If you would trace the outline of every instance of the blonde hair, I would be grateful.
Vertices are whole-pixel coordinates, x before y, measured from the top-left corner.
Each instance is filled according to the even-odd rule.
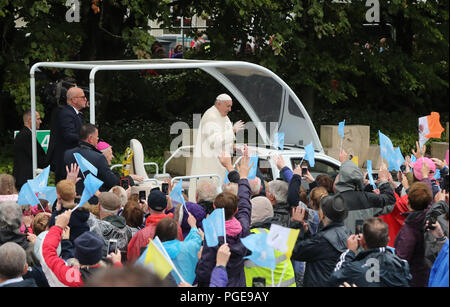
[[[114,186],[108,191],[113,193],[120,198],[121,208],[123,208],[128,201],[128,198],[126,190],[123,187],[119,186]]]
[[[56,189],[57,193],[61,199],[61,202],[64,206],[68,204],[73,204],[74,201],[76,196],[76,189],[75,185],[72,181],[68,180],[62,180],[56,185]]]
[[[13,176],[8,174],[0,174],[0,195],[8,195],[17,194],[17,191],[15,187],[15,180]]]
[[[321,186],[322,187],[317,187],[312,189],[310,192],[310,199],[312,203],[312,209],[317,210],[318,210],[320,206],[320,202],[322,198],[329,195],[327,190],[326,188]]]

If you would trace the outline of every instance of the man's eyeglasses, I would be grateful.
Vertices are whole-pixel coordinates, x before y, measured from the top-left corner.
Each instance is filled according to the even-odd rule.
[[[86,99],[86,96],[79,96],[75,97],[72,98],[79,98]]]

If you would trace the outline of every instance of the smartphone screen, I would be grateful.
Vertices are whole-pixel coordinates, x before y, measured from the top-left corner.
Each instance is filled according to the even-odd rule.
[[[308,168],[306,166],[302,166],[302,176],[306,176],[307,172],[308,172]]]
[[[120,184],[126,191],[129,187],[129,179],[121,179],[120,182]]]
[[[361,234],[362,232],[363,225],[364,221],[362,220],[356,220],[355,225],[355,235]]]
[[[117,253],[117,240],[113,239],[110,239],[108,243],[108,256],[111,253]]]
[[[163,193],[167,195],[168,191],[169,184],[167,183],[162,183],[162,187],[161,188]]]

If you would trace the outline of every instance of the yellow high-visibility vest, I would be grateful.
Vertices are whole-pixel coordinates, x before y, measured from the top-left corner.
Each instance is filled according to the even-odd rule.
[[[275,288],[279,285],[282,287],[296,287],[295,276],[293,266],[291,260],[287,258],[286,254],[284,254],[276,250],[275,249],[275,254],[276,266],[274,271],[273,269],[273,279],[272,276],[272,270],[268,268],[260,267],[252,261],[248,259],[244,262],[244,269],[247,287],[252,287],[253,278],[260,277],[265,278],[266,283],[266,287],[272,287],[272,278]],[[269,230],[262,228],[254,228],[256,229],[251,229],[251,233],[260,233],[264,231],[269,233]]]

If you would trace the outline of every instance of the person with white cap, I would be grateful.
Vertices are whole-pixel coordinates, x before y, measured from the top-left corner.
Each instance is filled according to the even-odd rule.
[[[234,147],[235,133],[244,129],[244,122],[240,120],[233,125],[229,119],[228,114],[231,110],[233,102],[231,97],[226,94],[222,94],[216,97],[214,105],[207,110],[203,115],[198,128],[196,140],[194,138],[194,155],[191,170],[191,175],[212,174],[218,174],[221,178],[221,182],[223,182],[227,170],[222,166],[218,158],[223,152],[233,154]],[[195,185],[192,179],[189,190],[189,201],[195,201]]]

